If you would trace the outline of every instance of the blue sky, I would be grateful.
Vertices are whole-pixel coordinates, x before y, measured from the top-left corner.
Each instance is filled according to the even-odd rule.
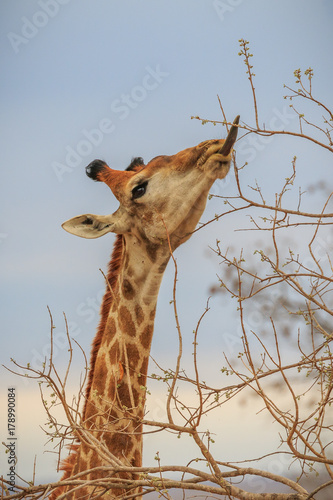
[[[219,94],[229,121],[239,113],[243,121],[254,124],[251,94],[242,58],[238,56],[240,37],[250,41],[262,122],[269,123],[275,116],[290,129],[297,129],[297,120],[291,118],[282,84],[294,85],[293,70],[311,66],[315,72],[314,86],[317,95],[330,105],[333,74],[331,61],[333,5],[330,1],[282,0],[278,2],[234,0],[217,1],[189,0],[174,1],[42,0],[3,0],[0,7],[1,81],[1,160],[2,166],[0,239],[2,287],[1,306],[1,363],[8,365],[11,357],[24,364],[32,360],[38,364],[47,351],[49,329],[48,304],[54,317],[59,344],[58,361],[62,363],[64,351],[60,346],[64,330],[63,311],[68,316],[74,337],[88,351],[98,320],[98,307],[104,285],[99,268],[105,269],[112,246],[112,236],[90,241],[72,237],[60,228],[64,220],[84,212],[107,214],[114,211],[118,205],[105,187],[93,183],[85,176],[84,167],[95,158],[104,158],[113,168],[124,169],[133,156],[142,156],[146,161],[159,154],[172,154],[210,138],[225,137],[221,126],[203,125],[190,116],[222,120],[217,98]],[[218,261],[207,248],[218,238],[226,245],[242,246],[245,236],[234,232],[235,226],[245,224],[243,217],[233,217],[207,227],[177,252],[180,272],[179,305],[184,328],[191,331],[204,308],[209,289],[218,274]],[[257,178],[270,196],[287,175],[294,153],[299,157],[301,185],[306,188],[328,177],[327,154],[318,159],[315,149],[297,140],[278,138],[264,147],[239,143],[239,163],[253,157],[244,177],[245,186]],[[166,362],[175,357],[176,333],[169,303],[172,293],[172,270],[170,265],[162,285],[155,328],[153,354]],[[213,299],[214,309],[204,326],[205,344],[203,359],[207,358],[212,347],[221,351],[230,344],[223,342],[223,332],[233,332],[233,312],[219,299]],[[25,384],[1,368],[1,395],[5,396],[7,385],[16,384],[22,402],[35,397],[33,384]],[[222,203],[215,199],[209,202],[203,221],[223,210]],[[216,194],[229,194],[235,185],[232,178],[213,189]],[[37,427],[33,431],[39,451],[46,440]],[[21,472],[30,471],[30,458],[22,452]],[[21,429],[26,427],[23,402],[19,419]],[[41,464],[40,477],[45,477],[46,471]],[[49,469],[55,460],[47,458]],[[316,205],[315,196],[309,203]]]

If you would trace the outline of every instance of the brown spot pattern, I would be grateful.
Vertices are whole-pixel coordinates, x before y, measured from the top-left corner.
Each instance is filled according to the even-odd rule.
[[[117,340],[115,340],[111,347],[109,351],[109,356],[110,362],[112,366],[116,365],[119,361],[120,356],[119,349],[119,341]]]
[[[107,444],[112,453],[114,454],[118,457],[122,457],[122,456],[127,454],[128,450],[132,448],[133,444],[131,442],[130,436],[125,434],[126,433],[117,433],[119,434],[114,434],[110,436],[111,437],[107,439]]]
[[[82,471],[84,471],[88,469],[86,460],[84,460],[81,456],[80,462],[80,466]]]
[[[108,338],[112,338],[115,335],[116,331],[116,324],[114,318],[110,317],[109,318],[106,325],[106,330],[107,336]]]
[[[164,273],[164,272],[169,260],[169,256],[165,261],[166,262],[164,262],[159,266],[158,271],[160,273]]]
[[[131,315],[129,311],[125,306],[121,306],[120,309],[120,325],[122,332],[126,333],[131,336],[134,337],[136,334],[136,328]]]
[[[122,287],[123,294],[126,299],[131,300],[132,300],[135,294],[135,292],[132,285],[129,280],[125,279],[124,279]]]
[[[142,376],[142,380],[141,381],[142,385],[145,385],[146,380],[146,376],[148,368],[148,364],[149,360],[148,357],[145,357],[143,360],[142,364],[140,368],[140,372]]]
[[[117,411],[112,407],[107,411],[110,426],[116,426],[119,422],[119,415]]]
[[[99,456],[98,454],[94,449],[90,459],[90,468],[91,468],[95,467],[99,465]]]
[[[105,385],[107,376],[107,372],[105,359],[105,355],[101,354],[98,358],[96,362],[93,383],[92,385],[93,389],[98,388],[98,393],[100,394],[104,394],[105,392]]]
[[[87,488],[85,487],[78,489],[78,494],[80,494],[80,497],[83,499],[87,498],[88,500],[89,496],[89,493]]]
[[[139,357],[139,351],[136,345],[131,343],[127,345],[127,354],[130,368],[136,371],[137,366],[140,358]]]
[[[132,267],[128,265],[127,269],[127,273],[129,277],[132,277],[134,275],[134,271]]]
[[[146,246],[147,255],[152,262],[155,262],[157,257],[157,250],[159,247],[159,245],[148,242]]]
[[[113,401],[114,401],[116,397],[117,387],[117,381],[113,378],[115,377],[111,377],[111,380],[110,380],[107,392],[108,393],[104,395],[104,399],[107,399],[109,405],[110,404],[111,405]]]
[[[141,395],[133,386],[132,388],[132,392],[135,405],[136,406],[138,406],[140,402],[140,399]]]
[[[144,329],[142,333],[140,338],[142,346],[146,349],[148,349],[150,346],[152,338],[153,330],[153,326],[152,324],[148,324]]]
[[[139,324],[140,326],[144,319],[144,315],[142,307],[138,305],[136,305],[135,308],[135,313],[138,326]]]
[[[122,382],[118,388],[118,395],[119,399],[121,402],[121,404],[127,408],[131,408],[132,405],[129,391],[128,386],[126,383]]]
[[[85,423],[88,428],[90,428],[94,422],[97,411],[97,410],[94,404],[91,400],[88,400],[87,402],[86,409],[84,417],[85,417]]]
[[[139,450],[137,448],[134,453],[134,458],[133,456],[132,462],[133,466],[140,467],[141,465],[141,454]]]

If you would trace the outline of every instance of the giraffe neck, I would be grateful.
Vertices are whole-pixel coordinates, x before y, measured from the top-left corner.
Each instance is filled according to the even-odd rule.
[[[100,327],[96,337],[92,356],[85,407],[83,413],[83,424],[93,435],[111,453],[113,458],[125,465],[130,465],[138,467],[142,465],[142,420],[144,413],[146,391],[145,387],[158,293],[164,271],[170,256],[168,249],[158,245],[147,244],[133,236],[126,236],[117,240],[109,272],[107,290],[102,306],[102,315]],[[99,454],[96,449],[81,441],[73,470],[72,475],[100,465],[106,465],[105,454]],[[122,491],[114,491],[115,496],[120,495]],[[87,478],[94,479],[93,473]],[[102,477],[98,472],[95,478]]]

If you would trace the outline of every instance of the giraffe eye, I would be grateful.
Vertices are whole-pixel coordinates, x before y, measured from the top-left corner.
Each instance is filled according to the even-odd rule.
[[[146,193],[146,189],[148,184],[148,181],[146,181],[138,185],[132,189],[132,201],[141,197]]]

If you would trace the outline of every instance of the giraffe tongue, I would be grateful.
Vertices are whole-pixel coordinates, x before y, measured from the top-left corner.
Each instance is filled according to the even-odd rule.
[[[236,115],[238,116],[234,119],[233,124],[223,145],[219,151],[217,153],[221,154],[224,156],[228,156],[230,153],[237,138],[238,130],[238,126],[234,126],[239,124],[240,115]]]

